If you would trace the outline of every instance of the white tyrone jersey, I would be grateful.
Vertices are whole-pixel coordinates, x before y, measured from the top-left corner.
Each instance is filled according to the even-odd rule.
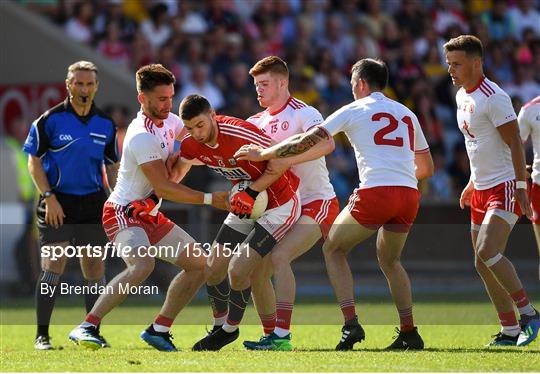
[[[540,185],[540,96],[538,96],[523,106],[519,113],[518,120],[521,137],[524,143],[530,135],[532,140],[534,155],[532,178],[536,184]]]
[[[318,110],[297,99],[290,97],[283,107],[277,111],[272,113],[266,110],[246,119],[261,129],[277,143],[294,135],[304,133],[312,127],[322,123],[323,119]],[[327,200],[335,197],[335,193],[333,187],[330,182],[326,165],[325,158],[321,158],[296,165],[291,168],[294,173],[300,178],[300,185],[299,189],[302,206],[316,200]]]
[[[164,163],[173,152],[175,140],[183,128],[183,124],[180,118],[171,112],[163,122],[161,127],[159,127],[140,111],[128,127],[124,142],[116,186],[113,191],[108,200],[116,204],[124,206],[132,201],[141,199],[146,197],[152,192],[153,188],[140,167],[141,164],[156,160],[163,160]]]
[[[326,119],[321,127],[325,129],[332,135],[344,131],[355,151],[360,181],[360,189],[381,186],[404,186],[417,189],[417,179],[415,175],[415,153],[424,153],[429,152],[428,145],[417,118],[413,112],[403,105],[386,97],[380,92],[374,92],[341,108]]]
[[[515,175],[513,167],[510,148],[505,144],[497,129],[497,127],[516,119],[515,113],[509,97],[499,86],[484,77],[477,86],[468,91],[462,88],[456,94],[458,126],[465,138],[466,149],[470,160],[471,178],[475,189],[480,190],[488,189],[507,181],[515,179]]]

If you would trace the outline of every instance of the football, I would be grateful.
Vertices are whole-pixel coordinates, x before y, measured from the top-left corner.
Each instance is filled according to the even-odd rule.
[[[262,216],[265,211],[267,207],[268,201],[268,195],[266,189],[258,194],[253,207],[252,212],[249,218],[255,220]],[[251,183],[251,181],[241,181],[232,187],[229,197],[234,196],[237,192],[245,190]]]

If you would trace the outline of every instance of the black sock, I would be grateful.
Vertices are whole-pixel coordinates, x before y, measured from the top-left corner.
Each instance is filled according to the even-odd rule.
[[[206,287],[208,296],[213,312],[214,317],[219,316],[223,316],[227,314],[228,310],[228,306],[229,298],[231,291],[230,287],[227,276],[221,283],[212,286],[207,284]]]
[[[96,294],[89,292],[85,294],[85,305],[87,315],[90,312],[100,295],[99,292],[95,293]],[[90,280],[86,280],[87,285],[91,287],[92,286],[97,285],[98,287],[102,286],[106,286],[106,282],[105,277],[104,275],[102,278],[96,281]],[[96,330],[99,334],[100,325],[96,326]]]
[[[42,270],[38,279],[35,292],[36,311],[37,323],[37,336],[44,335],[49,335],[49,329],[50,321],[55,302],[56,296],[58,293],[57,287],[59,283],[60,275],[46,270]],[[50,287],[55,286],[55,291],[51,293]]]
[[[251,293],[251,286],[241,291],[231,290],[230,294],[229,303],[229,312],[227,320],[227,324],[232,325],[236,325],[240,324],[244,314],[246,306],[249,301]]]

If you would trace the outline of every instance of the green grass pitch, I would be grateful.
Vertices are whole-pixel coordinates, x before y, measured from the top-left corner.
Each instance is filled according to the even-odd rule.
[[[141,305],[129,303],[116,309],[105,319],[102,331],[113,348],[89,352],[67,341],[67,334],[84,315],[81,305],[61,303],[55,311],[51,328],[52,343],[58,348],[54,351],[38,352],[32,347],[35,330],[33,323],[34,310],[29,302],[16,306],[3,304],[1,309],[0,342],[0,370],[11,372],[23,371],[148,372],[295,372],[420,371],[517,371],[528,372],[540,370],[540,338],[527,347],[483,347],[498,330],[496,316],[488,302],[482,301],[462,301],[434,302],[424,301],[415,304],[415,318],[427,348],[420,352],[386,352],[382,349],[392,342],[397,317],[391,302],[362,302],[356,307],[367,334],[366,341],[356,345],[353,352],[337,352],[333,350],[340,337],[340,315],[338,307],[333,303],[300,303],[295,307],[292,332],[296,350],[292,352],[251,352],[243,349],[241,341],[258,339],[261,332],[253,307],[249,306],[239,339],[219,352],[190,352],[192,344],[205,334],[205,322],[210,323],[209,307],[202,303],[191,306],[181,313],[173,327],[174,342],[182,352],[164,353],[156,351],[140,340],[138,335],[159,309],[159,305]]]

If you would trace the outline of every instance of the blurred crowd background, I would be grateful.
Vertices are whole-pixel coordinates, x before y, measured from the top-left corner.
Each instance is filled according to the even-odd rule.
[[[130,71],[152,62],[159,62],[172,71],[177,78],[175,108],[182,98],[191,93],[203,94],[219,112],[243,118],[260,111],[249,69],[258,59],[268,55],[278,55],[287,61],[291,74],[291,94],[318,109],[325,116],[352,100],[349,70],[355,61],[365,57],[382,58],[390,68],[390,85],[384,94],[405,104],[417,114],[432,151],[436,169],[435,175],[422,186],[424,201],[448,201],[457,197],[469,178],[468,160],[455,119],[455,91],[448,76],[442,45],[449,39],[463,33],[475,34],[483,41],[485,48],[485,73],[511,95],[517,113],[522,105],[540,93],[540,1],[530,0],[343,0],[209,0],[205,1],[165,0],[92,0],[82,1],[60,0],[18,0],[19,3],[49,19],[77,43],[87,44],[115,63]],[[327,160],[333,184],[341,201],[345,200],[358,182],[355,160],[345,137],[339,137],[336,150]],[[119,127],[126,127],[134,114],[118,105],[106,109],[114,116]],[[529,159],[532,154],[529,143],[527,151]],[[208,178],[219,178],[208,173]]]

